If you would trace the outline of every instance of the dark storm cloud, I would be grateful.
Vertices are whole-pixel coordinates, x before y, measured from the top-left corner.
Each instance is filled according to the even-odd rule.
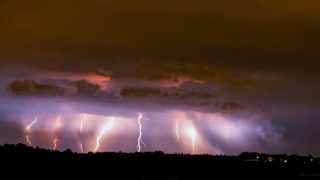
[[[19,63],[29,62],[51,67],[75,68],[74,63],[81,61],[83,65],[77,64],[77,69],[113,64],[131,63],[140,58],[146,58],[159,64],[167,60],[191,61],[211,65],[220,65],[235,68],[255,68],[284,71],[307,69],[313,69],[317,63],[316,59],[319,57],[317,45],[319,40],[317,33],[320,28],[320,18],[319,3],[315,1],[292,1],[280,0],[264,1],[246,0],[242,1],[218,0],[183,1],[179,0],[169,1],[130,1],[126,0],[116,1],[74,1],[68,0],[44,1],[34,0],[28,1],[14,0],[12,1],[2,1],[0,5],[0,24],[1,52],[2,60],[12,64],[12,59]]]
[[[49,83],[39,83],[35,81],[31,80],[16,80],[8,84],[7,90],[10,92],[15,95],[19,95],[40,96],[64,96],[69,94],[70,95],[77,95],[90,96],[97,95],[101,90],[99,86],[86,81],[87,80],[70,81],[66,80],[65,84],[58,84],[53,82]],[[68,92],[71,88],[75,89],[73,93]]]
[[[4,81],[5,77],[10,77],[11,80],[7,80],[7,83],[1,84],[9,95],[17,95],[22,97],[29,96],[27,97],[68,98],[90,98],[90,101],[107,101],[112,100],[126,103],[131,101],[143,103],[148,101],[154,104],[176,106],[183,106],[197,109],[201,111],[208,111],[230,113],[231,114],[245,110],[246,105],[242,104],[242,100],[228,95],[235,93],[232,88],[236,87],[235,91],[244,90],[242,91],[255,90],[256,86],[249,86],[250,88],[245,84],[238,83],[254,79],[250,75],[233,72],[234,76],[225,72],[211,71],[214,75],[209,81],[198,80],[182,76],[181,72],[187,74],[190,67],[185,70],[182,67],[180,74],[174,73],[168,77],[164,77],[151,79],[146,78],[137,79],[124,76],[114,79],[110,77],[111,81],[105,80],[108,76],[98,74],[67,72],[43,71],[42,69],[32,68],[35,73],[31,73],[26,69],[16,68],[7,69],[7,72],[2,72],[3,76],[0,80]],[[101,87],[107,87],[105,90]]]
[[[19,95],[62,95],[64,92],[63,88],[61,88],[57,86],[46,84],[41,84],[31,80],[21,80],[23,81],[16,80],[18,81],[11,82],[8,86],[8,90],[14,94]]]
[[[217,96],[216,95],[208,93],[202,92],[190,92],[183,90],[164,90],[152,88],[137,88],[134,87],[130,88],[126,88],[122,89],[120,93],[124,97],[130,97],[143,98],[152,97],[165,98],[169,98],[179,100],[190,98],[198,99],[199,100],[204,99],[208,100],[213,99]]]
[[[244,108],[242,105],[236,102],[225,102],[221,104],[220,107],[223,112],[233,112],[241,110]]]

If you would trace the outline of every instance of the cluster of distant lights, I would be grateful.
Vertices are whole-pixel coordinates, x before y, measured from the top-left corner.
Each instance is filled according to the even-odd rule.
[[[197,153],[196,149],[197,137],[197,131],[194,126],[187,123],[181,126],[182,122],[176,121],[175,131],[176,133],[176,141],[179,142],[181,137],[186,138],[186,141],[189,141],[190,151],[191,154]],[[96,136],[94,140],[95,141],[95,145],[93,149],[89,150],[91,152],[100,152],[102,142],[105,137],[112,133],[114,127],[117,122],[116,117],[112,116],[106,116],[105,119],[106,119],[101,126],[99,126],[97,133],[96,131]],[[59,139],[58,133],[59,129],[63,126],[62,119],[59,114],[54,120],[53,126],[51,130],[54,134],[51,145],[51,150],[57,150],[61,139]],[[141,152],[143,144],[145,147],[145,143],[143,141],[143,126],[144,114],[140,112],[136,116],[137,124],[137,130],[138,134],[137,139],[136,152]],[[25,138],[25,142],[30,146],[34,146],[31,136],[34,126],[40,123],[38,117],[35,117],[32,121],[27,124],[24,129]],[[82,134],[88,114],[81,114],[79,122],[79,133]],[[79,145],[79,150],[81,153],[85,153],[84,145],[81,138],[77,140]],[[185,134],[185,136],[181,136],[181,134]]]
[[[273,162],[277,163],[288,164],[289,162],[290,161],[286,158],[280,157],[281,158],[277,157],[273,157],[272,155],[270,156],[266,155],[262,156],[263,155],[258,155],[254,158],[256,159],[247,159],[248,162],[248,160],[251,161],[253,160],[257,162],[271,163],[275,163]],[[312,157],[307,158],[309,159],[304,159],[304,163],[312,163],[314,162],[314,158]]]

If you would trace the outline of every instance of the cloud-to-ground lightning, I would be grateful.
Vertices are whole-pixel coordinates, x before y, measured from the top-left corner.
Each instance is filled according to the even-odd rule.
[[[178,120],[176,120],[175,125],[175,129],[176,141],[179,141],[180,139],[180,125]]]
[[[81,116],[80,125],[79,130],[80,136],[82,133],[83,129],[86,116],[85,114]],[[79,147],[81,152],[84,153],[84,149],[83,144],[81,140],[79,140]]]
[[[139,133],[137,141],[137,151],[140,152],[141,150],[141,143],[143,143],[142,140],[142,120],[144,116],[142,112],[141,114],[139,111],[137,120],[138,122],[138,129]]]
[[[192,126],[187,129],[187,133],[191,141],[192,147],[192,153],[194,154],[196,150],[196,143],[197,133],[194,127]]]
[[[33,125],[37,123],[37,116],[34,120],[25,127],[25,133],[26,133],[25,137],[26,141],[29,146],[33,146],[32,142],[30,138],[30,134],[32,130]]]
[[[79,144],[79,145],[81,153],[84,153],[84,148],[82,143]]]
[[[86,116],[84,115],[83,115],[80,121],[80,125],[79,130],[81,134],[83,130],[84,122]]]
[[[53,140],[53,142],[52,149],[55,150],[57,149],[57,145],[59,140],[56,136]]]
[[[60,115],[56,118],[54,126],[54,130],[55,136],[52,143],[52,149],[55,150],[57,149],[58,144],[59,140],[57,134],[56,134],[57,132],[56,131],[62,126],[61,117]]]
[[[93,152],[97,152],[99,149],[101,144],[101,140],[105,134],[113,128],[114,124],[114,119],[112,116],[111,120],[104,124],[104,125],[99,132],[96,138],[96,144],[94,149]]]

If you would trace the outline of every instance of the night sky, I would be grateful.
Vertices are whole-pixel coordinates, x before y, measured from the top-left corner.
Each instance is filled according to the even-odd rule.
[[[171,153],[176,152],[222,154],[235,154],[245,151],[253,151],[273,153],[295,153],[320,155],[319,131],[320,125],[320,73],[319,69],[320,47],[320,2],[313,0],[241,0],[200,0],[196,1],[180,0],[133,1],[125,0],[112,1],[104,0],[77,1],[67,0],[44,1],[36,0],[0,0],[0,143],[23,143],[46,148],[63,150],[69,148],[76,152],[103,151],[123,151],[127,152],[160,150]],[[100,147],[96,148],[100,136]]]

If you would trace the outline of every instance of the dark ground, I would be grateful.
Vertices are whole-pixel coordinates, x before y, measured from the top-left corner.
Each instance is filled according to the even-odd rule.
[[[272,155],[256,153],[242,153],[237,156],[188,155],[184,154],[165,154],[161,152],[135,153],[126,153],[116,152],[82,154],[74,153],[69,150],[61,152],[29,147],[22,144],[16,145],[6,145],[0,146],[0,161],[2,172],[6,174],[32,177],[53,178],[65,178],[69,176],[74,178],[78,177],[88,179],[93,179],[97,178],[104,179],[212,179],[223,176],[248,176],[260,178],[267,176],[277,177],[278,176],[285,176],[289,177],[296,176],[320,176],[320,159],[309,156],[287,155]]]

